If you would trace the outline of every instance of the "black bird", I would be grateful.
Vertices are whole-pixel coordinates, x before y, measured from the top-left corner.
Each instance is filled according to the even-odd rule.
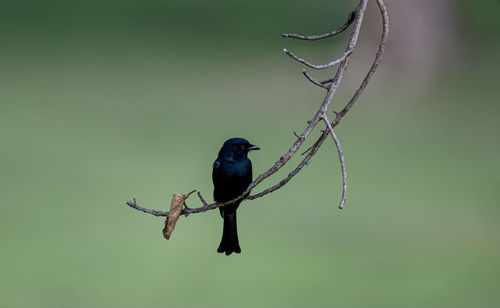
[[[247,189],[252,180],[252,165],[247,156],[248,152],[252,150],[259,150],[260,148],[249,143],[246,139],[240,138],[231,138],[224,143],[218,154],[217,160],[213,163],[213,169],[212,178],[214,186],[214,198],[216,202],[226,202],[238,197]],[[217,252],[229,255],[234,252],[239,254],[241,251],[238,240],[236,218],[236,211],[242,200],[219,207],[220,213],[224,221],[223,232],[222,239],[218,248]]]

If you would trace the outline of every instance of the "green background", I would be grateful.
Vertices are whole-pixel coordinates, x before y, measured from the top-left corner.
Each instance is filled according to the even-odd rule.
[[[393,87],[394,76],[384,74],[384,62],[365,93],[338,128],[348,171],[348,197],[345,210],[336,209],[342,188],[337,153],[329,139],[307,167],[285,187],[267,197],[245,202],[239,210],[239,234],[243,253],[227,257],[216,253],[223,225],[217,211],[181,217],[170,242],[162,237],[163,220],[131,209],[124,203],[134,197],[147,208],[167,209],[172,194],[198,189],[211,201],[211,166],[222,143],[229,137],[243,136],[263,149],[251,154],[255,175],[265,171],[294,141],[293,131],[301,131],[319,106],[324,92],[305,81],[298,65],[280,52],[284,46],[315,59],[331,57],[331,43],[340,51],[348,35],[312,44],[281,39],[280,32],[316,33],[343,23],[354,2],[317,1],[313,3],[281,1],[26,1],[1,1],[0,16],[0,247],[0,307],[425,307],[497,307],[499,302],[500,248],[499,76],[498,3],[494,1],[458,2],[460,52],[451,65],[444,66],[425,89]],[[339,109],[356,86],[352,81],[340,90],[331,108]],[[258,187],[263,188],[282,178],[299,161],[297,157],[280,173]],[[363,70],[348,73],[354,82],[361,80]],[[366,59],[355,54],[352,61],[368,64],[372,54]],[[197,199],[189,199],[189,206],[199,206]],[[310,138],[318,136],[319,126]]]

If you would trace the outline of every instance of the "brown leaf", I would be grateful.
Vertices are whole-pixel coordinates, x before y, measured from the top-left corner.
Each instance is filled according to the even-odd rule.
[[[168,241],[175,227],[177,221],[181,213],[185,200],[196,190],[194,190],[187,194],[174,194],[171,201],[170,211],[165,222],[165,226],[163,230],[163,235]]]

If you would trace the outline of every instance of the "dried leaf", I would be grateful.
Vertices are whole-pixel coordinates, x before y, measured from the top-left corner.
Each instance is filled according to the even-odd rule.
[[[163,230],[163,235],[168,241],[175,227],[177,221],[182,211],[183,206],[186,200],[194,191],[187,194],[174,194],[172,198],[170,209],[169,213],[165,222],[165,226]]]

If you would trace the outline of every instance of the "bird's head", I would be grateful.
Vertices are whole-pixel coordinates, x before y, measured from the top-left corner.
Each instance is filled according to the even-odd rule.
[[[253,145],[245,139],[241,138],[231,138],[226,141],[223,146],[219,154],[219,157],[221,154],[226,155],[230,153],[232,154],[233,158],[237,159],[246,158],[249,151],[256,150],[261,150],[258,146]]]

